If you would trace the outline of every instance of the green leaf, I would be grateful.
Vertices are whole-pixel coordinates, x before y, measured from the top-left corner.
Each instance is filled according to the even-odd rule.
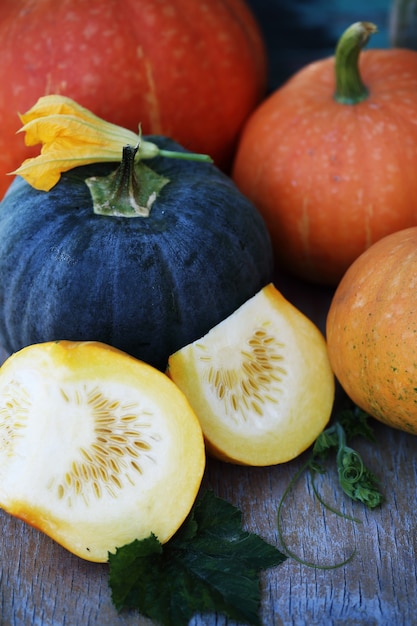
[[[340,412],[338,416],[338,420],[345,432],[347,441],[349,441],[355,437],[360,436],[371,442],[375,442],[376,440],[374,432],[369,423],[369,415],[358,407],[355,406],[351,409],[347,409]]]
[[[336,459],[340,484],[344,492],[353,500],[360,501],[365,504],[368,508],[374,508],[383,502],[383,497],[379,490],[377,478],[374,475],[364,464],[362,458],[359,453],[347,445],[347,435],[340,421],[335,425],[339,440],[339,444]],[[356,434],[359,429],[354,433]],[[363,423],[361,428],[363,429]]]
[[[313,458],[319,457],[322,458],[326,457],[332,448],[337,448],[338,444],[338,439],[337,434],[334,427],[329,427],[320,434],[315,441],[313,447],[312,453]]]
[[[286,556],[255,534],[242,530],[242,514],[236,507],[217,497],[211,492],[206,492],[195,504],[188,518],[173,538],[162,546],[153,534],[148,538],[117,549],[115,554],[109,554],[110,575],[109,582],[112,592],[112,600],[118,610],[123,608],[136,609],[146,616],[166,626],[187,626],[194,613],[224,613],[230,619],[255,626],[260,626],[259,612],[260,600],[259,574],[262,570],[279,565],[285,560]]]
[[[281,513],[284,503],[295,484],[305,472],[309,472],[314,496],[326,509],[347,520],[358,522],[359,520],[343,513],[322,499],[318,491],[315,482],[316,474],[326,474],[326,462],[332,451],[336,451],[336,465],[338,473],[339,483],[344,493],[354,501],[360,501],[370,509],[381,505],[384,499],[380,491],[377,478],[365,465],[359,453],[346,444],[355,436],[361,436],[371,442],[376,442],[375,437],[369,422],[369,415],[354,405],[353,407],[338,412],[330,426],[319,435],[313,445],[310,455],[291,480],[284,492],[279,503],[277,511],[277,529],[281,544],[287,555],[308,566],[320,569],[332,569],[346,564],[353,558],[355,551],[346,559],[334,565],[329,566],[313,563],[299,558],[286,544],[281,526]]]

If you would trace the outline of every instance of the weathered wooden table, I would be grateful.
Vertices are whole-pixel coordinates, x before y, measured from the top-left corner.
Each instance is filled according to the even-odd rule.
[[[335,471],[326,478],[319,476],[317,484],[325,499],[342,507],[343,511],[359,518],[361,523],[354,524],[324,510],[313,497],[308,478],[301,478],[283,510],[282,519],[286,542],[300,557],[329,565],[343,560],[356,548],[355,557],[343,568],[325,570],[309,568],[291,559],[262,575],[262,618],[265,626],[313,626],[372,625],[409,626],[417,623],[417,539],[416,520],[417,438],[385,427],[374,422],[378,445],[363,443],[357,446],[367,464],[379,477],[386,500],[382,507],[371,512],[359,504],[353,504],[341,495]],[[0,511],[1,626],[146,626],[152,623],[137,613],[117,613],[111,602],[107,565],[85,562],[72,555],[44,535]],[[289,481],[305,459],[303,456],[285,465],[265,468],[240,467],[209,460],[203,485],[242,509],[245,528],[260,534],[268,542],[278,545],[276,514],[278,503]],[[312,318],[322,329],[331,295],[327,290],[299,284],[292,280],[276,284],[289,299]],[[191,626],[223,626],[229,623],[221,617],[211,615],[193,619]]]
[[[308,480],[302,478],[283,509],[283,526],[287,543],[302,558],[330,564],[343,560],[356,548],[356,555],[345,567],[326,570],[309,568],[291,559],[262,576],[262,618],[265,626],[356,626],[411,626],[417,623],[417,579],[416,575],[417,543],[416,518],[417,438],[374,423],[379,445],[358,445],[366,463],[379,477],[387,500],[381,508],[371,512],[344,499],[338,487],[335,472],[325,482],[320,477],[317,484],[325,499],[340,504],[345,512],[360,518],[361,523],[353,524],[323,510],[314,498]],[[0,560],[1,626],[149,626],[151,622],[135,613],[117,613],[112,605],[107,580],[108,566],[85,562],[67,552],[43,534],[0,511]],[[272,79],[270,87],[275,87],[287,76],[308,61],[332,52],[336,36],[354,19],[374,19],[384,34],[390,0],[375,0],[367,10],[367,15],[358,14],[359,3],[323,1],[321,10],[312,11],[310,4],[268,0],[249,0],[264,28],[269,48]],[[246,528],[259,534],[269,542],[277,545],[276,512],[279,501],[289,481],[303,462],[305,455],[286,465],[267,468],[244,468],[213,461],[208,462],[204,485],[241,508]],[[285,281],[280,287],[290,300],[305,312],[323,329],[330,293],[325,290]],[[205,616],[193,620],[191,626],[223,626],[227,623],[222,617]],[[305,13],[299,25],[292,21],[297,9]],[[322,43],[317,42],[318,33],[328,38]],[[375,38],[375,45],[381,45],[381,38]]]

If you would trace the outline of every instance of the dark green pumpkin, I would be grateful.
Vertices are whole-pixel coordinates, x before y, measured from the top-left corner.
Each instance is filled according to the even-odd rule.
[[[197,339],[230,314],[272,279],[273,265],[270,239],[264,223],[256,209],[237,189],[232,181],[211,164],[158,157],[147,162],[148,166],[169,179],[154,203],[149,216],[131,218],[95,215],[91,195],[85,177],[108,174],[118,167],[114,164],[100,164],[77,168],[63,175],[59,183],[49,192],[37,191],[20,178],[14,180],[0,206],[0,343],[7,352],[14,352],[29,344],[53,340],[98,340],[117,347],[161,369],[165,368],[169,355],[186,344]],[[177,144],[165,138],[147,137],[164,149],[182,150]]]

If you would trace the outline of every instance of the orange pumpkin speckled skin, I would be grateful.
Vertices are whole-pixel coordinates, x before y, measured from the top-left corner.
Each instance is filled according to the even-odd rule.
[[[417,194],[417,52],[403,49],[371,50],[362,52],[359,63],[362,78],[370,93],[366,99],[354,105],[338,103],[335,99],[335,57],[318,61],[304,68],[263,102],[250,117],[243,131],[234,166],[234,180],[243,192],[255,203],[265,219],[273,240],[278,260],[291,272],[314,282],[336,285],[348,267],[364,250],[385,235],[417,224],[416,198]]]
[[[330,362],[338,380],[350,398],[360,407],[374,417],[390,426],[417,435],[417,226],[387,236],[376,243],[359,257],[348,270],[336,290],[328,314],[326,332]]]
[[[59,0],[2,0],[0,4],[0,113],[2,121],[0,132],[0,198],[12,180],[5,174],[16,169],[30,153],[25,147],[23,136],[14,135],[20,126],[18,113],[24,113],[43,95],[54,93],[69,96],[102,118],[136,131],[141,123],[143,133],[168,136],[192,151],[209,154],[220,168],[226,169],[230,164],[242,124],[264,95],[266,83],[266,56],[264,43],[254,17],[243,0],[212,0],[205,2],[190,0],[124,0]]]

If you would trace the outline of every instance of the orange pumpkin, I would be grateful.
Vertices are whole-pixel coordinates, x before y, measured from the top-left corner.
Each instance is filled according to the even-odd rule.
[[[266,55],[263,39],[251,12],[244,0],[211,0],[203,3],[193,0],[87,0],[0,0],[0,118],[0,198],[12,180],[5,173],[15,170],[30,153],[25,149],[23,137],[14,135],[20,126],[18,114],[27,111],[40,96],[53,93],[69,96],[102,118],[136,131],[141,123],[143,133],[166,135],[193,151],[208,153],[223,170],[229,168],[243,122],[264,95],[266,83]]]
[[[374,244],[353,263],[344,276],[336,290],[329,309],[326,328],[329,358],[334,373],[347,394],[357,405],[377,419],[395,428],[417,435],[417,226],[388,235]]]
[[[387,234],[417,224],[416,198],[417,194],[417,51],[401,49],[373,49],[361,51],[376,26],[368,23],[356,23],[346,30],[339,42],[335,56],[311,64],[301,70],[263,102],[250,117],[243,130],[234,165],[233,177],[240,189],[255,203],[265,219],[272,237],[278,261],[291,272],[314,282],[336,285],[348,267],[365,249]]]

